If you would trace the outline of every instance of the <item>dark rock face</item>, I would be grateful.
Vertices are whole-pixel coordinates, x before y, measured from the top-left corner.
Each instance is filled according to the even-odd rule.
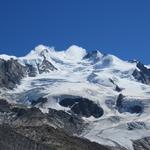
[[[52,146],[57,150],[108,150],[111,148],[92,142],[90,142],[87,140],[76,137],[71,136],[65,133],[63,130],[57,129],[54,128],[46,125],[42,125],[44,126],[32,127],[22,127],[16,128],[16,131],[21,134],[24,135],[29,138],[39,143],[41,143],[52,147]]]
[[[70,129],[74,130],[75,126],[78,128],[80,128],[77,124],[78,121],[78,124],[83,122],[82,121],[80,122],[78,118],[62,111],[58,111],[56,110],[50,109],[48,114],[44,114],[37,108],[27,108],[19,105],[13,106],[4,101],[1,101],[2,105],[11,105],[10,109],[11,113],[10,112],[7,114],[7,112],[2,112],[4,115],[10,115],[8,116],[10,117],[5,117],[5,121],[7,125],[5,123],[1,122],[0,129],[0,149],[5,150],[13,150],[11,149],[18,150],[92,150],[114,150],[112,149],[114,148],[105,146],[92,142],[88,140],[73,136],[73,131]],[[70,130],[70,133],[65,131]],[[9,120],[11,121],[6,121],[6,119]],[[10,114],[12,113],[13,115]],[[122,149],[117,149],[120,150]]]
[[[84,59],[87,59],[93,57],[95,58],[97,56],[98,52],[98,51],[95,50],[95,51],[88,52],[87,55],[84,56]]]
[[[77,116],[76,115],[67,113],[61,110],[58,111],[53,109],[49,109],[49,112],[47,117],[48,117],[49,122],[53,123],[56,126],[63,129],[63,131],[64,129],[66,133],[73,134],[80,134],[85,127],[86,125],[83,121],[82,119]]]
[[[92,102],[88,101],[85,100],[84,102],[84,100],[80,102],[79,103],[74,105],[71,109],[75,114],[79,114],[79,115],[87,117],[94,116],[96,118],[98,118],[102,116],[103,114],[104,113],[102,108],[97,106],[97,105]]]
[[[150,137],[147,137],[133,141],[133,144],[134,150],[150,150]]]
[[[133,75],[135,79],[136,79],[140,82],[146,84],[150,84],[150,69],[149,69],[142,64],[143,63],[138,62],[137,65],[137,67],[139,70],[136,69],[133,73],[132,75]]]
[[[119,94],[119,95],[116,102],[116,106],[119,112],[121,113],[125,112],[134,113],[142,113],[144,110],[144,105],[141,101],[135,100],[126,100],[124,96],[121,94]]]
[[[45,114],[40,111],[40,109],[33,107],[29,108],[25,108],[13,107],[11,110],[12,113],[15,113],[16,117],[12,119],[14,120],[10,123],[16,126],[20,125],[23,126],[41,126],[44,124],[50,124],[58,128],[60,128],[66,132],[67,133],[71,134],[71,135],[75,133],[78,134],[83,130],[86,125],[81,118],[78,117],[72,114],[69,114],[65,112],[60,110],[60,111],[52,109],[49,108],[49,113]]]
[[[117,84],[115,89],[117,92],[121,92],[122,90]]]
[[[109,79],[111,83],[115,85],[116,86],[115,89],[117,92],[121,92],[123,89],[118,86],[112,79]]]
[[[44,117],[44,115],[38,108],[34,107],[33,107],[26,109],[20,108],[22,109],[15,107],[17,108],[13,108],[12,111],[16,112],[18,116],[23,117],[28,117],[30,120],[30,118],[34,118],[39,117],[40,118]]]
[[[146,128],[146,124],[143,122],[138,122],[140,121],[136,122],[138,121],[134,122],[131,122],[127,123],[128,129],[129,130],[135,130],[140,129],[138,130]]]
[[[142,64],[143,63],[138,62],[137,65],[138,68],[142,71],[144,72],[142,73],[149,75],[150,77],[150,69],[149,69]]]
[[[46,59],[45,57],[42,63],[42,64],[39,65],[38,63],[38,69],[40,74],[45,73],[47,73],[51,71],[57,70],[57,68],[55,68],[55,67],[52,63],[47,60]]]
[[[121,94],[119,94],[119,95],[116,102],[116,106],[118,107],[122,106],[122,102],[125,96],[124,96]]]
[[[14,129],[13,129],[7,125],[0,125],[0,149],[3,150],[55,150],[46,145],[38,143],[14,131]]]
[[[31,105],[33,106],[37,105],[35,104],[41,105],[47,102],[47,98],[41,97],[36,100],[37,101],[33,100],[31,101]]]
[[[4,113],[5,112],[10,112],[11,110],[10,109],[11,105],[5,100],[4,99],[0,99],[0,112]]]
[[[99,61],[100,59],[98,56],[99,51],[95,50],[95,51],[88,52],[87,55],[85,55],[83,59],[87,59],[95,61],[94,62],[94,63]]]
[[[44,58],[43,62],[40,64],[36,64],[37,67],[36,68],[33,66],[29,64],[26,64],[27,72],[28,72],[28,76],[33,77],[34,77],[38,74],[36,73],[42,74],[43,73],[47,73],[51,71],[57,70],[57,69],[52,63],[47,60],[46,60],[45,56],[43,56]]]
[[[30,64],[26,64],[28,76],[31,77],[35,77],[37,73],[37,69],[35,68],[31,65]]]
[[[14,107],[12,110],[13,114],[14,112],[16,116],[13,120],[11,124],[15,126],[39,126],[43,124],[43,122],[49,123],[48,122],[47,118],[46,120],[46,115],[42,113],[39,109],[34,107],[30,108],[24,108]]]
[[[12,89],[17,86],[15,85],[18,84],[19,84],[21,79],[27,74],[26,71],[26,67],[25,67],[20,64],[19,64],[17,60],[11,59],[7,61],[6,61],[2,59],[0,59],[0,86],[5,88]]]
[[[7,60],[0,59],[0,87],[3,88],[11,89],[15,88],[17,84],[20,84],[21,79],[28,75],[30,77],[35,77],[37,74],[38,71],[40,74],[45,73],[52,71],[57,70],[57,68],[55,68],[53,64],[45,59],[43,60],[42,64],[38,65],[37,63],[37,68],[29,64],[27,64],[24,66],[20,64],[17,60],[12,59],[5,61]]]
[[[96,118],[101,117],[103,114],[104,113],[102,108],[93,102],[85,98],[79,97],[75,97],[77,98],[65,98],[60,101],[59,104],[65,107],[70,107],[71,109],[74,113],[80,115],[78,116],[83,116],[87,117],[94,116]]]

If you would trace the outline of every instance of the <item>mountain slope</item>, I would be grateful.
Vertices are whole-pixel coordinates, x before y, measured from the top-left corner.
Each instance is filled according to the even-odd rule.
[[[77,133],[78,136],[83,137],[101,144],[106,144],[110,146],[121,146],[129,149],[133,149],[133,142],[149,136],[150,132],[150,120],[148,116],[150,109],[150,69],[140,62],[136,61],[131,62],[122,60],[113,55],[105,55],[97,51],[88,52],[83,48],[76,46],[72,46],[64,51],[55,51],[54,48],[50,48],[46,46],[40,45],[27,55],[19,58],[12,56],[0,55],[1,60],[5,63],[12,64],[17,63],[17,68],[12,68],[7,71],[0,68],[3,75],[0,79],[2,85],[0,96],[5,99],[14,104],[24,104],[30,107],[33,106],[37,107],[44,113],[49,113],[49,108],[59,110],[76,115],[82,119],[85,124],[89,124],[79,133]],[[2,84],[3,79],[2,77],[6,74],[10,74],[10,80],[12,72],[11,69],[17,73],[13,75],[18,81],[13,82],[12,91],[7,85],[11,84],[12,80],[5,82],[8,84]],[[16,74],[21,70],[23,70],[21,74]]]

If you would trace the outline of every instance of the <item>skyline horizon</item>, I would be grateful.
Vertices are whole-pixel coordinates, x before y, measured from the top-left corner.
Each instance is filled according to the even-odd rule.
[[[26,54],[35,47],[40,44],[56,47],[57,50],[66,49],[71,45],[78,45],[88,50],[95,50],[97,49],[105,53],[112,54],[124,60],[136,59],[146,64],[150,64],[149,57],[150,46],[149,42],[150,36],[150,11],[149,7],[150,5],[150,1],[146,0],[143,2],[139,0],[128,0],[124,1],[116,0],[93,0],[95,1],[87,0],[78,0],[74,1],[66,0],[61,1],[57,0],[37,0],[28,0],[24,1],[16,0],[12,1],[8,0],[1,0],[0,4],[0,17],[1,21],[0,26],[0,53],[11,55],[22,56]]]
[[[55,46],[51,46],[43,44],[39,44],[35,46],[31,49],[30,50],[26,50],[28,51],[23,55],[15,55],[11,54],[13,55],[5,53],[0,53],[0,55],[5,55],[19,57],[23,57],[29,54],[30,54],[30,52],[34,50],[34,52],[36,48],[40,46],[48,47],[48,48],[52,49],[57,52],[58,51],[59,52],[60,51],[67,51],[70,47],[75,46],[76,46],[85,50],[87,51],[85,52],[99,51],[101,54],[106,55],[113,55],[124,61],[135,61],[145,63],[143,62],[142,61],[135,58],[129,59],[125,59],[118,56],[112,53],[106,53],[104,52],[106,51],[97,49],[89,50],[87,49],[82,46],[80,46],[76,44],[71,45],[69,46],[65,49],[61,49],[61,50],[59,48],[59,51]],[[146,64],[143,65],[150,65],[150,63]]]

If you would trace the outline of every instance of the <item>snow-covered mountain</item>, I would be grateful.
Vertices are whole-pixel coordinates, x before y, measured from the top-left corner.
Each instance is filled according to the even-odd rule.
[[[83,137],[104,145],[115,146],[119,145],[127,149],[132,150],[134,147],[133,141],[141,140],[143,138],[150,136],[150,119],[149,115],[150,109],[150,68],[137,61],[125,61],[120,59],[113,55],[107,54],[103,54],[99,51],[91,51],[89,52],[82,48],[74,45],[63,51],[57,51],[53,48],[48,47],[43,45],[39,45],[27,55],[23,57],[19,57],[3,55],[0,55],[0,86],[2,87],[0,90],[0,98],[7,99],[10,103],[19,104],[24,104],[28,106],[34,105],[39,108],[44,113],[48,113],[49,108],[60,110],[80,116],[87,125],[78,136]],[[46,101],[42,102],[42,98],[46,98]]]

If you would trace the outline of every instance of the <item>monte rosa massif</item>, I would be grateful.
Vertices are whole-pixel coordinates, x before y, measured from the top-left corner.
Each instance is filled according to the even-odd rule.
[[[74,45],[63,51],[57,51],[53,48],[43,45],[39,45],[27,55],[22,57],[9,56],[4,54],[0,54],[0,149],[5,150],[150,150],[150,67],[137,60],[127,61],[122,60],[113,55],[107,54],[102,54],[99,50],[92,51],[88,51],[78,46]]]

